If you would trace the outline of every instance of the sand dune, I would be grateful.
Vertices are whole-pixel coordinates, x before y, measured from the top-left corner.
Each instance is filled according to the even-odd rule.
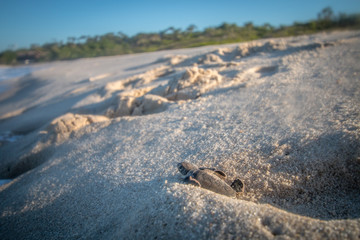
[[[360,239],[360,64],[360,32],[350,31],[206,47],[52,63],[24,77],[12,79],[6,82],[13,87],[0,96],[0,179],[12,179],[0,186],[0,239],[6,239],[120,239],[274,239],[313,238],[330,239]],[[215,167],[227,173],[229,177],[242,179],[246,186],[245,191],[236,198],[231,198],[194,186],[184,184],[175,164],[186,161],[205,167]]]

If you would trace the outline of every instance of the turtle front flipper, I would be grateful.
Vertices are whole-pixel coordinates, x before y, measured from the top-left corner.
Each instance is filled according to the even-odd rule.
[[[244,188],[245,186],[243,182],[239,179],[235,179],[231,185],[231,186],[237,193],[242,192],[244,192]]]
[[[216,170],[214,171],[216,175],[217,175],[221,178],[225,179],[226,178],[226,174],[222,171],[220,170]]]
[[[227,175],[222,171],[221,170],[217,170],[214,168],[208,168],[202,167],[198,169],[203,170],[208,170],[212,171],[219,177],[223,179],[225,179]]]
[[[198,169],[203,170],[209,170],[214,171],[217,169],[213,168],[201,167]]]
[[[184,181],[186,183],[196,186],[201,187],[201,186],[200,182],[196,180],[196,179],[191,176],[189,176],[185,178]]]

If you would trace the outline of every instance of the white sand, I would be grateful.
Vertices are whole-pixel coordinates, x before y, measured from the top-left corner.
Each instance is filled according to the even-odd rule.
[[[360,239],[360,32],[336,32],[325,34],[178,50],[52,63],[28,76],[5,81],[13,88],[0,96],[0,179],[15,178],[0,187],[0,239],[250,239],[296,238],[313,239]],[[245,193],[234,199],[183,183],[175,164],[185,160],[200,166],[216,167],[226,172],[230,178],[240,177],[246,183]]]

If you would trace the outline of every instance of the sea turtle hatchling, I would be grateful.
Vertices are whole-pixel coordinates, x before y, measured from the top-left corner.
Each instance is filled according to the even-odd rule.
[[[186,175],[184,182],[210,190],[217,193],[225,195],[231,197],[236,197],[237,193],[244,192],[244,186],[243,182],[239,179],[235,179],[230,185],[226,179],[226,175],[223,171],[212,168],[206,168],[202,167],[198,168],[196,165],[186,162],[181,162],[183,163],[178,163],[177,167],[181,174]]]

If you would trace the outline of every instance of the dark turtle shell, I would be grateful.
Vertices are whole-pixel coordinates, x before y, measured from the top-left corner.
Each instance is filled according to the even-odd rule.
[[[178,163],[178,168],[181,174],[188,175],[184,180],[187,183],[207,189],[217,193],[225,195],[231,197],[236,197],[236,192],[243,192],[244,188],[244,184],[240,179],[236,179],[232,184],[228,184],[226,180],[226,175],[223,171],[217,170],[214,168],[202,168],[204,167],[199,168],[191,163],[186,162]]]

